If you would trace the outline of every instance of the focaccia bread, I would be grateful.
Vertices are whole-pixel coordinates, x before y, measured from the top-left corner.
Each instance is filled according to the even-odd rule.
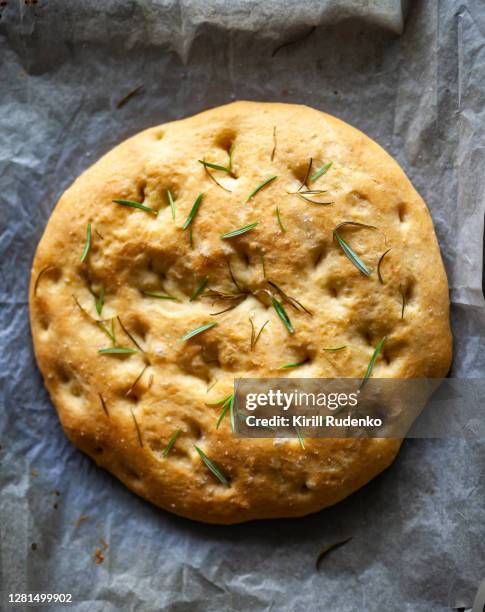
[[[242,439],[232,435],[226,397],[232,393],[235,377],[363,377],[377,346],[381,345],[371,376],[384,378],[443,377],[449,369],[451,350],[447,280],[428,209],[396,162],[371,139],[338,119],[302,105],[236,102],[186,119],[151,128],[122,143],[85,172],[61,197],[48,223],[33,264],[30,294],[31,325],[37,361],[64,429],[71,441],[140,496],[176,514],[211,523],[234,523],[260,518],[301,516],[335,504],[387,468],[399,450],[400,441],[389,439],[307,439],[303,448],[298,439]],[[280,370],[288,362],[302,366]]]

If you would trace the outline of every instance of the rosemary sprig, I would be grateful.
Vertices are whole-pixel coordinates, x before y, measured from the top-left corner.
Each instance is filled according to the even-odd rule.
[[[348,258],[355,266],[360,271],[367,276],[370,276],[371,272],[360,258],[352,249],[344,239],[340,235],[336,228],[333,232],[334,239],[336,240]]]
[[[313,313],[308,309],[300,302],[286,293],[275,283],[269,280],[268,279],[268,284],[276,290],[284,301],[291,305],[294,309],[298,311],[302,311],[306,312],[309,316],[313,316]]]
[[[378,263],[377,269],[377,273],[379,280],[381,284],[385,284],[383,278],[381,274],[381,266],[382,262],[385,257],[385,256],[393,249],[389,248],[380,256]]]
[[[132,354],[137,352],[137,350],[132,348],[119,346],[113,346],[115,347],[111,347],[103,348],[98,350],[98,353],[105,354]]]
[[[219,467],[197,446],[195,444],[194,447],[202,460],[206,466],[219,481],[227,487],[230,487],[230,483]]]
[[[362,388],[370,377],[377,359],[382,350],[384,344],[387,338],[388,337],[383,337],[379,342],[374,351],[369,363],[365,374],[362,380],[359,388],[362,389]]]
[[[257,195],[257,193],[265,187],[276,179],[277,179],[277,176],[274,176],[267,179],[262,183],[255,188],[253,192],[249,195],[246,201],[246,203],[247,203]]]
[[[145,353],[144,349],[143,349],[133,336],[124,325],[121,320],[119,316],[116,317],[123,331],[136,347],[143,353]]]
[[[202,333],[218,324],[217,322],[211,322],[205,324],[190,331],[183,335],[181,338],[182,341],[186,341],[201,333]]]
[[[139,209],[155,216],[159,213],[155,210],[140,203],[128,200],[121,199],[112,200],[114,204],[115,203],[125,206],[134,208]]]
[[[300,446],[301,446],[302,450],[305,450],[305,444],[304,439],[302,435],[298,426],[295,426],[295,431],[296,431]]]
[[[334,352],[342,350],[348,347],[346,346],[348,345],[341,345],[343,346],[334,347],[322,348],[323,351],[332,352]]]
[[[221,235],[220,238],[223,239],[227,239],[235,237],[241,235],[250,231],[257,226],[259,222],[255,222],[248,225],[229,232]]]
[[[132,416],[136,431],[138,440],[138,442],[141,448],[143,447],[143,443],[140,428],[132,408],[130,406],[130,411]]]
[[[178,438],[182,431],[180,428],[176,430],[175,430],[171,436],[162,454],[163,458],[167,458],[169,454],[176,442]]]
[[[232,411],[232,409],[234,401],[234,394],[230,394],[232,395],[228,396],[222,405],[222,410],[216,424],[216,429],[218,429],[221,423],[228,411]]]
[[[278,224],[282,232],[285,233],[287,231],[282,222],[278,205],[277,204],[275,211],[277,219]]]
[[[34,295],[36,295],[39,284],[40,281],[43,275],[49,271],[55,269],[55,266],[47,266],[43,268],[42,268],[37,276],[36,280],[34,284],[34,288],[33,291]]]
[[[87,225],[86,236],[86,241],[80,260],[83,263],[86,259],[88,255],[91,248],[92,237],[91,224],[92,223],[88,223]]]
[[[171,212],[173,221],[175,221],[176,217],[176,212],[174,200],[170,189],[167,188],[166,192],[168,201],[171,208]]]
[[[314,182],[328,171],[333,164],[333,162],[329,162],[323,166],[313,174],[312,175],[309,180],[311,181],[309,182]]]
[[[107,416],[109,417],[110,416],[108,411],[106,403],[101,393],[98,393],[98,394],[102,408],[106,415]]]
[[[254,324],[251,318],[249,318],[249,319],[251,326],[251,335],[250,350],[253,350],[256,344],[260,337],[262,332],[266,326],[269,322],[269,320],[265,321],[265,322],[261,327],[257,333],[255,329]]]
[[[277,146],[276,131],[276,126],[274,126],[273,129],[273,144],[274,144],[271,155],[271,161],[273,162],[276,151]]]
[[[192,302],[196,300],[202,294],[206,287],[208,283],[208,277],[204,277],[201,282],[200,284],[194,292],[189,301]]]
[[[98,315],[101,316],[104,305],[105,293],[105,289],[103,285],[101,288],[98,296],[94,295],[95,301],[95,308]]]
[[[353,539],[352,537],[348,537],[337,541],[327,545],[322,549],[317,558],[316,563],[316,570],[319,571],[320,565],[324,557],[331,551],[339,547],[344,545]]]
[[[276,312],[283,323],[287,329],[289,333],[294,334],[294,329],[290,320],[282,304],[273,296],[272,299],[272,304]]]
[[[196,199],[188,216],[182,227],[183,230],[186,230],[191,224],[195,216],[202,201],[204,193],[201,193]]]
[[[405,291],[401,283],[400,284],[400,290],[402,301],[401,316],[401,320],[405,319],[404,318],[404,314],[405,308],[407,301],[407,291]]]
[[[178,301],[178,298],[170,295],[168,294],[164,294],[156,292],[141,290],[141,293],[146,296],[156,298],[156,299],[169,300]]]
[[[290,369],[294,368],[299,367],[309,362],[309,360],[307,357],[305,360],[298,362],[296,362],[285,364],[279,367],[278,369]]]
[[[231,190],[226,187],[215,178],[211,172],[204,166],[205,173],[207,174],[207,175],[214,183],[225,191],[231,193],[232,193],[232,190]]]
[[[232,396],[232,394],[230,394],[222,399],[215,402],[207,403],[204,405],[211,407],[216,407],[224,405]]]

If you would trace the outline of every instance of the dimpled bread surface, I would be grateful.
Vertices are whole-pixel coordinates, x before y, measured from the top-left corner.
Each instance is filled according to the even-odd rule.
[[[362,377],[381,338],[387,338],[371,376],[389,378],[445,377],[451,360],[448,284],[428,208],[396,162],[370,138],[342,121],[306,106],[271,103],[238,102],[144,131],[122,143],[85,171],[61,197],[51,216],[33,262],[30,295],[31,325],[37,362],[68,439],[137,494],[174,513],[204,522],[235,523],[261,518],[302,516],[337,503],[388,467],[399,450],[399,439],[306,439],[304,449],[298,439],[250,439],[234,437],[227,414],[216,429],[222,406],[211,405],[231,394],[235,377]],[[341,223],[351,221],[376,227],[341,226],[339,233],[371,270],[369,277],[357,268],[334,239],[333,230]],[[281,302],[296,332],[290,333],[271,304],[272,294]],[[219,468],[230,486],[220,481],[202,460],[196,446]],[[255,222],[259,225],[238,237],[221,240],[221,235]],[[218,324],[186,341],[181,337],[200,326],[214,321]],[[203,199],[188,229],[181,229],[200,193]],[[116,198],[139,202],[158,214],[112,202]],[[311,175],[330,161],[333,165],[313,182],[306,178],[311,157]],[[204,167],[198,159],[226,167],[232,154],[232,173]],[[114,344],[137,351],[124,354],[98,353]],[[82,262],[88,223],[91,227],[91,248]],[[292,306],[270,282],[311,312]],[[181,430],[167,457],[163,455],[170,438]],[[305,362],[301,367],[281,371],[281,364]],[[268,178],[274,178],[248,201],[248,196]],[[172,194],[176,213],[174,222],[166,190]],[[171,300],[148,296],[149,292],[176,297]],[[207,277],[206,287],[195,299],[191,298]],[[346,345],[335,353],[323,349]],[[255,345],[254,337],[268,320]]]

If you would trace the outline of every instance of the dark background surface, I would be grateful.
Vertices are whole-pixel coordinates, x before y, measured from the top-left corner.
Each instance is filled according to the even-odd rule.
[[[407,440],[393,467],[339,505],[301,520],[260,522],[234,527],[206,526],[172,516],[137,498],[67,443],[33,360],[28,320],[27,288],[33,253],[57,198],[76,176],[118,142],[142,129],[236,99],[303,102],[336,115],[368,133],[396,157],[430,206],[450,279],[455,350],[454,377],[485,375],[485,340],[481,267],[483,232],[483,111],[485,15],[482,2],[412,2],[403,35],[399,33],[399,19],[381,19],[363,9],[359,19],[337,19],[336,14],[322,12],[314,22],[305,16],[304,5],[282,25],[271,12],[259,16],[259,32],[238,25],[237,11],[219,26],[217,10],[190,29],[180,8],[175,20],[171,2],[104,2],[102,16],[91,1],[73,10],[72,3],[41,1],[35,5],[10,1],[0,9],[0,408],[0,590],[72,592],[76,610],[158,609],[180,610],[265,609],[402,610],[432,612],[462,605],[469,608],[485,569],[484,448],[483,440]],[[330,554],[316,573],[314,563],[323,545],[351,535],[352,541]],[[145,89],[117,110],[116,102],[141,83]],[[307,38],[276,52],[280,43],[305,37],[313,23],[320,24]],[[92,558],[97,546],[103,551],[105,561],[98,566]]]

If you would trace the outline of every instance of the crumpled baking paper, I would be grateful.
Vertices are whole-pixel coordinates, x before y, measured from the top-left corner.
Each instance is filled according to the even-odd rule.
[[[315,609],[432,612],[458,607],[470,608],[485,570],[484,443],[479,439],[406,440],[395,464],[370,484],[335,507],[303,519],[259,522],[232,527],[207,526],[173,516],[137,498],[70,445],[62,432],[34,362],[28,323],[27,287],[34,250],[57,198],[76,176],[118,142],[144,128],[236,99],[301,102],[338,116],[365,131],[398,159],[431,208],[450,281],[455,352],[452,376],[483,378],[485,370],[485,321],[482,282],[484,191],[485,10],[481,0],[409,2],[409,13],[399,0],[301,0],[297,2],[242,0],[111,0],[74,3],[57,0],[9,0],[0,9],[0,402],[0,592],[72,592],[74,610],[311,610]],[[318,573],[314,566],[321,547],[348,536],[353,539],[323,559]],[[141,83],[145,87],[118,109],[116,103]]]

